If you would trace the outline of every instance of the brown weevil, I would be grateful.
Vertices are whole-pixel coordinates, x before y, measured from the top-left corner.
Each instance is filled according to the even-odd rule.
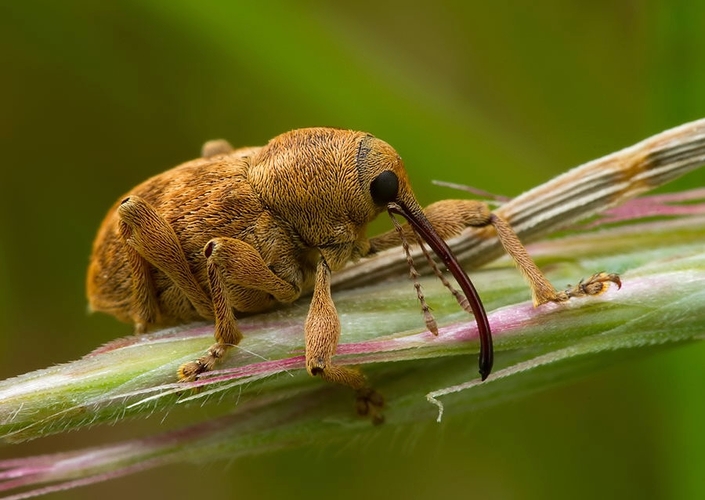
[[[202,157],[150,178],[119,199],[106,216],[96,238],[87,277],[87,292],[91,310],[106,312],[134,325],[138,333],[154,327],[185,323],[200,319],[215,320],[215,344],[201,357],[178,368],[178,379],[189,381],[213,367],[242,337],[235,315],[263,311],[278,303],[290,303],[311,290],[313,294],[304,329],[307,372],[357,390],[358,411],[381,421],[382,397],[368,386],[361,372],[332,362],[340,334],[340,323],[330,292],[331,274],[347,263],[400,244],[426,242],[458,282],[464,294],[461,303],[475,314],[481,343],[479,369],[482,379],[488,376],[494,363],[490,327],[483,306],[469,278],[444,241],[468,227],[494,226],[498,237],[530,284],[535,304],[558,302],[577,295],[598,294],[611,282],[619,283],[618,276],[599,273],[573,290],[557,292],[535,265],[507,223],[491,212],[485,203],[469,200],[445,200],[421,209],[412,192],[401,158],[390,145],[366,133],[328,128],[299,129],[277,136],[264,147],[232,149],[226,141],[211,141],[204,146]],[[366,238],[366,225],[384,211],[403,216],[409,223],[376,237]]]

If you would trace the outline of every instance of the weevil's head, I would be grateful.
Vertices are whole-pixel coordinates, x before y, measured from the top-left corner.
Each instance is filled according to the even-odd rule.
[[[391,201],[421,213],[410,186],[402,160],[394,149],[386,143],[366,133],[327,128],[311,128],[295,130],[278,136],[251,158],[248,177],[251,185],[266,207],[284,224],[289,225],[306,246],[319,248],[333,270],[366,253],[369,247],[365,233],[367,224],[384,210]]]
[[[483,380],[492,368],[492,343],[486,315],[472,283],[448,247],[427,219],[413,194],[401,159],[394,149],[386,143],[366,133],[326,128],[296,130],[276,137],[250,159],[248,175],[250,184],[264,205],[304,246],[317,249],[333,271],[339,269],[348,261],[367,254],[370,245],[365,234],[366,225],[384,210],[401,215],[406,218],[419,237],[426,241],[457,280],[467,298],[478,323],[478,329],[481,341],[480,370]]]

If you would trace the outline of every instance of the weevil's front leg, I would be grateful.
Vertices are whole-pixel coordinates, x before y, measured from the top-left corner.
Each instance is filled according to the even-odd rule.
[[[160,216],[150,204],[139,196],[133,195],[122,201],[118,208],[120,233],[127,245],[140,255],[147,262],[166,274],[173,283],[185,294],[200,316],[207,318],[213,317],[211,302],[191,270],[177,236],[173,229],[164,218]],[[140,279],[140,275],[135,275],[135,279]]]
[[[491,223],[492,212],[486,204],[475,200],[444,200],[432,204],[424,209],[424,214],[442,239],[447,240],[458,235],[465,229],[469,227],[485,227]],[[373,253],[401,245],[402,237],[408,241],[416,242],[416,235],[412,227],[408,224],[402,224],[402,235],[396,230],[392,230],[370,239],[370,252]]]
[[[505,250],[511,257],[531,287],[533,302],[535,306],[550,302],[562,302],[574,297],[580,297],[592,295],[598,295],[607,290],[610,283],[614,283],[621,288],[621,280],[617,274],[600,272],[593,275],[586,280],[581,280],[577,286],[569,288],[563,291],[556,291],[534,262],[508,223],[493,213],[490,220],[496,231],[499,239]]]
[[[444,200],[428,206],[424,211],[427,218],[443,239],[448,239],[458,235],[467,227],[480,227],[493,226],[500,242],[506,251],[512,258],[530,286],[534,304],[538,305],[548,302],[562,302],[574,297],[599,294],[606,290],[610,282],[622,286],[617,274],[598,273],[586,280],[582,281],[576,286],[560,292],[556,291],[533,261],[508,223],[492,212],[485,203],[473,200]],[[391,231],[370,240],[371,252],[378,251],[401,244],[401,237],[406,238],[410,241],[416,241],[416,236],[409,224],[404,224],[402,236],[398,231]]]
[[[243,241],[231,238],[222,237],[210,240],[204,248],[204,255],[207,260],[207,268],[215,319],[214,335],[216,343],[209,348],[206,354],[197,360],[182,365],[178,371],[179,380],[192,381],[201,373],[211,370],[230,348],[238,344],[243,336],[238,327],[234,311],[255,312],[268,308],[276,302],[293,302],[301,293],[301,289],[283,280],[272,272],[255,248]]]
[[[357,370],[333,364],[332,359],[338,344],[341,329],[340,322],[330,291],[330,280],[331,272],[325,260],[322,257],[318,264],[313,296],[309,312],[305,324],[306,360],[307,371],[312,375],[317,375],[326,380],[348,386],[355,390],[357,394],[357,411],[362,415],[370,415],[375,424],[383,422],[383,416],[380,411],[383,405],[383,399],[381,395],[369,387],[364,376]]]

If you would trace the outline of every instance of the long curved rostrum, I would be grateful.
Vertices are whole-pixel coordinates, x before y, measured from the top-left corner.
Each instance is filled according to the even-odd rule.
[[[479,371],[482,380],[486,379],[492,370],[493,362],[493,350],[491,330],[485,310],[480,298],[472,282],[459,263],[457,259],[443,239],[439,237],[435,230],[422,212],[418,211],[412,211],[400,201],[387,204],[387,210],[391,213],[401,215],[410,223],[420,236],[433,250],[436,255],[441,259],[458,283],[468,300],[476,320],[480,342]]]

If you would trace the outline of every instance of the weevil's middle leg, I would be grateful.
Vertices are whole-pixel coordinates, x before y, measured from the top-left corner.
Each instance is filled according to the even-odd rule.
[[[325,260],[322,257],[318,264],[313,296],[308,315],[305,324],[306,360],[306,367],[309,374],[320,377],[328,381],[348,386],[355,390],[357,395],[357,410],[360,415],[369,415],[375,424],[383,422],[383,416],[381,412],[384,402],[383,397],[373,389],[369,387],[363,374],[354,369],[334,364],[331,359],[335,353],[339,340],[341,328],[340,321],[330,293],[330,280],[331,272]]]
[[[194,361],[182,365],[178,371],[179,380],[192,381],[201,373],[212,370],[216,363],[223,358],[229,349],[239,343],[243,336],[237,325],[235,311],[254,312],[265,309],[277,302],[291,302],[301,294],[299,288],[283,280],[272,272],[255,248],[240,240],[224,237],[211,239],[204,248],[204,255],[207,260],[207,270],[215,318],[215,326],[214,335],[216,343],[210,347],[205,355]]]

